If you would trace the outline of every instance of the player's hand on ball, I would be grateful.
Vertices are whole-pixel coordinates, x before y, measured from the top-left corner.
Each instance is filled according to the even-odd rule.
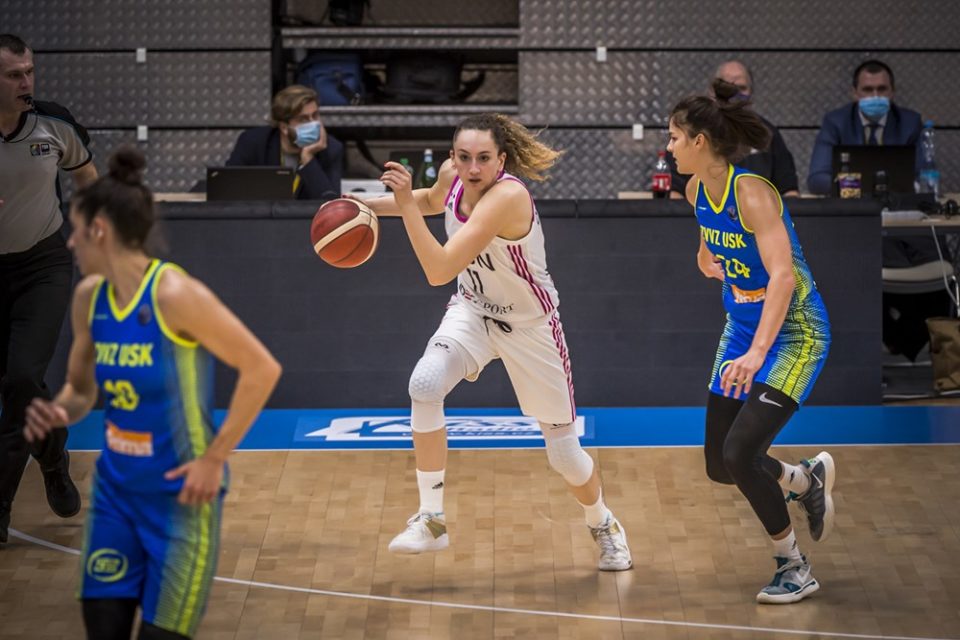
[[[412,175],[399,163],[390,161],[385,164],[386,169],[385,173],[381,176],[380,180],[394,192],[397,204],[402,207],[407,204],[413,201],[412,188]]]

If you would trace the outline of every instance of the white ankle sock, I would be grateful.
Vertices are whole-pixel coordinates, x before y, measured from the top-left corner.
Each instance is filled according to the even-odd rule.
[[[809,489],[810,483],[810,479],[805,467],[798,465],[791,465],[781,461],[780,463],[783,469],[782,475],[778,483],[784,490],[792,492],[800,496]]]
[[[775,556],[787,558],[791,560],[797,560],[801,559],[801,555],[797,543],[794,531],[792,528],[790,532],[785,538],[778,540],[772,540]]]
[[[603,502],[602,491],[596,503],[589,505],[585,505],[581,504],[584,510],[586,523],[593,528],[600,526],[612,514]]]
[[[433,471],[423,471],[417,470],[417,476],[420,500],[419,511],[439,514],[443,514],[444,480],[445,470]]]

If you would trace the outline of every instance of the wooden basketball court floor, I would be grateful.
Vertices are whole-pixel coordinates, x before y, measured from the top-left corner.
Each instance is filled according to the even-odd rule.
[[[198,639],[370,638],[581,638],[722,639],[745,638],[960,638],[960,446],[938,446],[843,446],[830,448],[838,465],[836,530],[826,542],[811,543],[802,514],[791,506],[802,550],[809,556],[822,589],[807,600],[788,606],[757,606],[753,597],[774,571],[768,542],[747,503],[734,488],[708,482],[698,447],[590,449],[600,465],[608,501],[628,532],[636,568],[623,574],[596,571],[597,551],[583,523],[582,512],[547,465],[543,450],[451,450],[446,497],[452,547],[442,553],[409,557],[388,554],[387,544],[417,505],[413,457],[409,451],[241,451],[232,456],[232,487],[225,513],[218,577]],[[0,639],[82,638],[80,606],[74,598],[84,515],[61,521],[46,508],[38,468],[29,465],[14,510],[10,543],[0,548]],[[95,454],[77,452],[72,457],[73,474],[86,498]],[[816,453],[810,447],[776,447],[773,453],[790,461]]]

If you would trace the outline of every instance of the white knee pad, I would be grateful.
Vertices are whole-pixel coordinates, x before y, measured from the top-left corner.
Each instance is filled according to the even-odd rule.
[[[408,388],[412,406],[411,425],[414,431],[424,433],[436,431],[444,427],[443,404],[446,395],[470,372],[469,368],[473,360],[461,345],[455,341],[445,338],[434,338],[426,349],[411,375]]]
[[[592,475],[594,467],[594,463],[591,457],[581,446],[573,424],[555,425],[541,423],[549,463],[554,470],[561,474],[568,484],[577,487],[586,484]]]

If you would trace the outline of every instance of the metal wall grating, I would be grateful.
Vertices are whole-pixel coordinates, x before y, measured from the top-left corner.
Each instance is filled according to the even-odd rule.
[[[905,3],[900,0],[851,0],[842,3],[831,0],[809,0],[802,2],[768,2],[764,0],[738,0],[734,2],[704,2],[697,0],[596,0],[590,3],[567,0],[520,0],[521,48],[591,48],[601,44],[608,47],[653,49],[684,48],[699,50],[714,48],[829,49],[914,48],[937,49],[956,49],[956,29],[960,22],[960,4],[949,0],[927,0],[923,2]]]
[[[593,52],[520,52],[520,106],[525,121],[561,125],[604,125],[623,126],[634,122],[665,126],[671,107],[686,94],[706,92],[719,62],[738,56],[754,71],[756,109],[779,126],[819,126],[824,114],[850,101],[852,72],[869,54],[826,52],[755,52],[739,56],[734,51],[714,52],[610,52],[606,62],[597,62]],[[923,52],[884,54],[883,59],[893,68],[897,83],[896,102],[921,113],[941,126],[960,126],[960,109],[956,108],[956,91],[944,91],[944,87],[960,87],[960,65],[955,64],[958,54]]]
[[[64,53],[36,55],[36,97],[64,104],[87,128],[130,127],[140,125],[159,127],[200,127],[245,126],[265,123],[269,112],[271,93],[269,52],[148,53],[146,63],[137,64],[134,53]]]
[[[144,0],[0,0],[0,16],[4,16],[1,31],[20,35],[34,50],[79,50],[132,49],[143,47],[150,49],[212,49],[269,48],[271,41],[270,0],[165,0],[161,2]]]

